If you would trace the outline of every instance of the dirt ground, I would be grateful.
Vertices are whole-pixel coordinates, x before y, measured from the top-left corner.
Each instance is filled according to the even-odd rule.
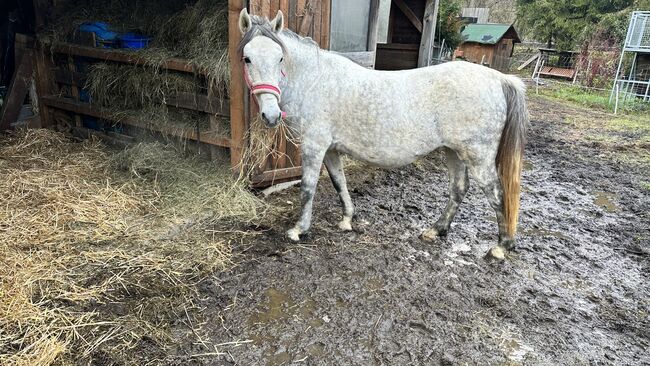
[[[409,167],[387,171],[353,165],[349,173],[349,187],[356,206],[355,232],[341,234],[335,229],[340,213],[338,200],[326,176],[321,181],[314,210],[313,228],[309,237],[297,245],[287,243],[283,234],[297,216],[298,187],[272,197],[274,204],[286,206],[289,214],[262,227],[238,227],[237,266],[203,282],[200,289],[205,344],[220,344],[217,348],[204,347],[181,321],[172,331],[177,335],[187,334],[188,342],[179,344],[172,357],[144,341],[138,352],[144,360],[164,359],[168,365],[466,365],[650,365],[650,242],[650,147],[646,130],[618,129],[607,121],[613,116],[531,96],[530,105],[532,124],[526,154],[518,245],[503,263],[486,262],[484,254],[496,241],[496,222],[484,196],[474,185],[462,205],[448,237],[432,243],[421,242],[417,235],[436,219],[446,203],[447,175],[439,152]]]

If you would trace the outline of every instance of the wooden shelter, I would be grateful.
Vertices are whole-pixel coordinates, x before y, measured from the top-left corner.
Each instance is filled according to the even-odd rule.
[[[564,51],[546,48],[539,48],[540,55],[537,67],[536,66],[538,76],[543,76],[560,78],[572,80],[576,77],[576,58],[579,52],[573,51]]]
[[[145,65],[148,61],[137,53],[116,49],[97,48],[72,42],[53,46],[38,43],[26,37],[20,36],[15,85],[11,103],[7,103],[1,112],[0,129],[8,128],[16,116],[24,99],[31,70],[36,70],[36,87],[38,96],[40,127],[56,126],[55,114],[64,111],[74,116],[73,132],[82,136],[95,135],[125,141],[134,140],[127,134],[130,129],[150,130],[162,135],[175,136],[193,141],[214,151],[227,149],[233,169],[239,166],[248,142],[247,133],[251,120],[256,114],[255,103],[251,103],[243,78],[237,48],[241,36],[238,26],[239,13],[245,7],[253,14],[271,18],[281,9],[285,15],[286,26],[300,35],[311,37],[323,48],[337,51],[367,67],[374,67],[379,0],[363,0],[353,2],[342,0],[228,0],[228,50],[230,65],[230,84],[227,95],[210,89],[201,94],[180,94],[169,97],[165,102],[168,106],[203,113],[212,125],[223,119],[229,120],[229,135],[224,135],[192,128],[181,130],[146,124],[130,116],[122,116],[118,122],[125,126],[124,130],[107,132],[87,129],[81,119],[89,117],[110,121],[115,118],[111,113],[83,99],[80,92],[86,78],[85,72],[77,67],[77,60],[82,59],[86,62],[107,62],[123,65]],[[255,170],[250,178],[252,186],[264,186],[301,177],[301,164],[299,148],[282,137],[272,145],[275,152],[264,165]],[[161,69],[208,78],[210,77],[186,59],[171,58],[162,63]],[[47,13],[57,0],[33,0],[37,29],[44,26]],[[67,58],[66,66],[52,61]]]
[[[460,45],[455,54],[456,58],[461,58],[471,62],[482,64],[501,71],[507,71],[509,67],[515,43],[520,43],[521,41],[516,31],[512,25],[502,24],[468,24],[462,31],[463,43]]]
[[[392,0],[390,9],[386,42],[377,44],[376,69],[383,70],[397,70],[417,68],[431,65],[434,57],[434,39],[438,14],[439,0]]]

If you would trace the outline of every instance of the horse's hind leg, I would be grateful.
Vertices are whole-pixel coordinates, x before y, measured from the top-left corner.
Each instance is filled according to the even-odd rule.
[[[510,237],[507,232],[507,224],[503,212],[503,190],[501,182],[499,179],[496,167],[494,161],[486,161],[481,165],[469,167],[473,176],[486,196],[489,203],[496,213],[499,233],[499,244],[490,250],[488,254],[497,259],[503,259],[506,251],[514,247],[515,242],[514,237]]]
[[[347,231],[352,230],[351,223],[354,211],[353,205],[347,188],[346,180],[341,162],[340,156],[338,152],[331,150],[325,154],[324,162],[333,185],[339,195],[340,200],[343,208],[343,219],[338,225],[341,230]]]
[[[433,227],[422,233],[421,238],[429,242],[439,236],[446,236],[451,223],[455,216],[460,205],[468,190],[469,186],[468,171],[465,163],[460,160],[456,152],[448,148],[444,148],[446,156],[446,163],[448,168],[449,178],[449,199],[446,207],[444,211]]]

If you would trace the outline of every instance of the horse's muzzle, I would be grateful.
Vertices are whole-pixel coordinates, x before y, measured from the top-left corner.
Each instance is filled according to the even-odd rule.
[[[270,115],[266,113],[262,112],[261,115],[263,121],[268,128],[272,128],[276,127],[279,123],[281,119],[281,113],[276,115]]]

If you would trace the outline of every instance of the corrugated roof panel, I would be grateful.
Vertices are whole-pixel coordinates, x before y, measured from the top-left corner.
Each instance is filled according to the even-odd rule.
[[[463,42],[475,42],[485,44],[496,44],[505,34],[511,26],[506,24],[468,24],[463,30],[461,34]]]

